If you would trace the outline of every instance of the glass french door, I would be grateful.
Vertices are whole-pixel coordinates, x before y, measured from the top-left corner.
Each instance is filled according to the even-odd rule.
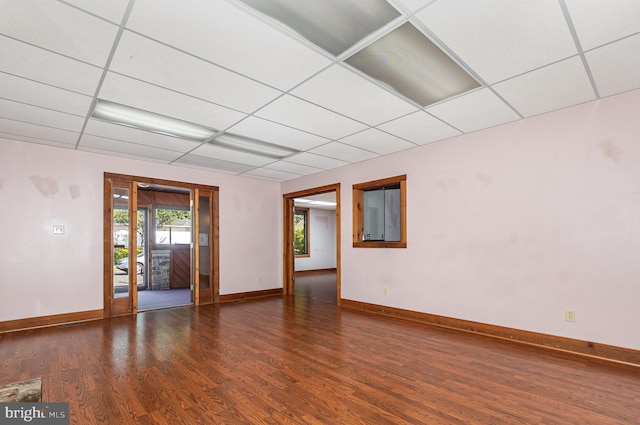
[[[108,259],[105,263],[105,296],[104,301],[105,315],[112,316],[135,313],[137,309],[137,291],[138,279],[143,270],[139,270],[138,247],[138,215],[136,206],[137,190],[135,182],[105,179],[105,223],[108,219],[111,226],[105,226],[105,253],[109,252]]]
[[[217,192],[203,190],[196,188],[193,193],[194,205],[194,236],[193,275],[194,286],[193,297],[193,301],[195,305],[212,303],[217,301],[218,295],[215,289],[217,266],[214,261],[215,257],[213,254],[215,237],[215,229],[213,224],[218,221],[214,217],[215,212],[214,203],[217,202]]]

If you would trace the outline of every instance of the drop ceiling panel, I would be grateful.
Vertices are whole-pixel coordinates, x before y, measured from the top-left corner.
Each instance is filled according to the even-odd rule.
[[[263,168],[258,168],[247,172],[245,175],[257,177],[275,181],[284,181],[293,179],[301,177],[301,175],[297,174],[280,171],[271,169]]]
[[[274,121],[314,134],[331,139],[337,139],[359,131],[364,130],[367,126],[351,119],[289,95],[285,95],[256,113],[259,117]]]
[[[586,57],[601,96],[607,96],[634,89],[640,88],[640,49],[640,35],[636,35],[600,48],[587,53]],[[635,52],[635,54],[630,54],[630,52]]]
[[[0,35],[0,57],[12,59],[0,61],[0,71],[30,79],[61,88],[93,96],[102,73],[100,68],[71,59]]]
[[[223,129],[242,119],[246,114],[189,96],[166,89],[158,86],[110,72],[106,76],[99,95],[100,98],[136,108],[203,125],[215,129]]]
[[[318,173],[325,170],[318,168],[305,165],[292,163],[287,161],[282,160],[267,165],[263,168],[266,168],[281,171],[299,175],[310,175]]]
[[[44,84],[3,73],[0,73],[0,98],[4,98],[59,111],[66,112],[78,115],[85,115],[91,104],[92,97],[60,89]]]
[[[242,173],[250,170],[254,168],[253,166],[245,164],[241,164],[209,157],[191,154],[187,154],[173,163],[179,165],[206,170],[236,174]]]
[[[414,113],[379,126],[377,127],[380,129],[416,144],[422,145],[456,136],[461,134],[461,132],[423,111]]]
[[[373,152],[381,155],[385,155],[415,147],[417,146],[414,144],[379,130],[373,128],[347,137],[340,140],[340,142],[346,144]]]
[[[416,111],[418,108],[363,78],[351,71],[339,65],[334,65],[290,92],[292,94],[316,104],[345,115],[370,125],[375,125]]]
[[[595,94],[581,60],[578,56],[571,58],[494,85],[495,90],[522,115],[527,117],[551,111],[596,99]]]
[[[66,130],[70,130],[79,133],[84,123],[84,117],[69,114],[33,106],[8,100],[0,99],[0,117],[8,119],[20,121],[38,125]]]
[[[106,62],[119,27],[60,2],[35,0],[4,0],[2,4],[2,12],[0,16],[0,26],[2,33],[18,39],[73,58],[99,66],[103,66]]]
[[[20,141],[24,142],[50,146],[62,148],[72,149],[75,147],[75,143],[58,142],[47,139],[40,139],[36,138],[4,133],[0,131],[0,141],[6,140],[9,141]]]
[[[176,159],[183,153],[172,150],[168,150],[152,146],[133,143],[101,137],[85,134],[82,139],[81,145],[82,149],[97,149],[103,152],[114,152],[141,157],[147,157],[163,161],[167,163]]]
[[[294,163],[327,170],[336,168],[350,164],[344,161],[333,158],[329,158],[325,156],[317,155],[307,152],[302,152],[304,153],[297,154],[287,158],[287,161]]]
[[[90,119],[87,124],[85,131],[85,135],[101,136],[105,138],[118,140],[161,149],[185,153],[197,147],[199,143],[183,139],[155,133],[121,125],[113,124],[94,119]],[[84,146],[85,138],[83,137],[80,144]]]
[[[264,141],[298,150],[307,150],[326,143],[330,141],[329,139],[259,118],[251,116],[230,128],[227,132]]]
[[[415,12],[419,9],[425,6],[430,3],[432,3],[437,0],[396,0],[396,3],[403,5],[405,8],[411,12]]]
[[[65,0],[66,2],[82,9],[88,12],[106,19],[119,25],[123,18],[129,0],[111,0],[107,1],[101,0]]]
[[[136,160],[141,160],[147,162],[165,164],[170,163],[165,159],[155,158],[151,156],[141,155],[129,154],[125,152],[120,152],[102,149],[88,147],[84,147],[80,146],[77,150],[81,151],[93,153],[118,157]]]
[[[278,96],[280,92],[265,85],[234,73],[190,55],[158,43],[125,30],[110,69],[116,72],[129,76],[231,108],[245,112],[251,112]]]
[[[465,133],[499,125],[516,120],[520,118],[513,110],[488,89],[481,89],[434,106],[427,109],[427,111],[443,121]]]
[[[611,0],[565,0],[583,50],[588,50],[633,34],[640,32],[640,3],[636,0],[615,0],[615,6]]]
[[[578,53],[560,7],[557,1],[529,1],[491,0],[479,1],[452,0],[435,2],[415,15],[423,23],[483,79],[491,84],[571,56]]]
[[[261,166],[275,161],[274,159],[258,155],[236,151],[230,149],[209,144],[203,144],[191,152],[192,154],[207,157],[220,159],[240,164],[244,164],[254,166]]]
[[[378,154],[338,142],[332,142],[313,149],[308,152],[333,158],[352,163],[358,162],[374,158],[379,156]]]
[[[30,138],[42,140],[43,143],[47,141],[55,142],[73,145],[77,142],[78,137],[78,133],[76,132],[37,125],[8,119],[0,118],[0,132],[6,135],[15,135],[22,136],[26,138]]]
[[[214,1],[186,0],[178,2],[171,0],[137,0],[127,27],[156,39],[282,90],[288,90],[329,65],[331,61],[323,55],[277,30],[226,1],[218,0]],[[202,28],[207,28],[207,37],[202,37]]]

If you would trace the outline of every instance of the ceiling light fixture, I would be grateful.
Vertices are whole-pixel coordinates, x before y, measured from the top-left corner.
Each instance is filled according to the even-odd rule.
[[[290,156],[299,152],[299,151],[286,147],[251,138],[240,136],[233,134],[226,133],[216,137],[210,142],[211,144],[237,150],[244,152],[252,153],[277,159],[281,159]]]
[[[98,119],[109,122],[128,126],[144,130],[181,138],[202,142],[212,137],[217,131],[213,129],[197,124],[170,117],[139,109],[104,100],[98,98],[92,116]]]
[[[299,34],[303,37],[327,51],[337,56],[371,33],[376,31],[400,16],[399,12],[385,0],[295,0],[240,0],[258,11],[278,21]]]
[[[443,100],[479,87],[481,85],[421,32],[409,23],[405,23],[345,60],[349,64],[424,107]]]

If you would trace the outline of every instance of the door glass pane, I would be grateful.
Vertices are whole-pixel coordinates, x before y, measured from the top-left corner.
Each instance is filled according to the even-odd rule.
[[[126,188],[113,188],[113,194],[114,198],[113,221],[112,225],[114,249],[113,255],[114,263],[114,275],[113,286],[115,298],[122,297],[127,297],[129,294],[129,270],[128,257],[129,235],[129,210],[128,206],[129,200],[129,190]]]
[[[145,290],[148,286],[147,250],[148,232],[148,208],[138,208],[137,215],[137,237],[136,241],[138,246],[137,251],[137,266],[136,264],[137,282],[138,290]]]
[[[384,191],[385,193],[385,211],[384,215],[385,221],[385,241],[401,241],[401,222],[400,218],[401,214],[400,207],[400,189],[388,189]]]
[[[380,189],[381,190],[373,190],[364,192],[363,196],[364,210],[364,220],[363,239],[365,240],[378,241],[384,240],[385,221],[384,217],[385,211],[385,201],[384,190]]]
[[[211,222],[210,211],[210,198],[206,196],[200,196],[198,201],[199,219],[199,233],[198,237],[199,251],[199,281],[200,289],[208,289],[211,287],[210,280],[211,273],[210,266],[210,256],[211,242],[209,239]]]

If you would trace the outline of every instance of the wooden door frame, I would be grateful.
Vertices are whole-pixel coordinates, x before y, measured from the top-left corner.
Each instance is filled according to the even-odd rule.
[[[104,172],[104,200],[103,209],[104,213],[103,224],[103,260],[104,266],[103,270],[104,306],[103,316],[108,317],[112,316],[111,304],[113,299],[113,238],[112,226],[113,216],[112,181],[129,182],[135,190],[138,183],[161,186],[182,188],[190,190],[192,197],[196,189],[204,190],[212,192],[213,213],[211,215],[211,230],[213,237],[211,242],[211,256],[213,279],[213,303],[219,303],[219,212],[218,197],[219,187],[213,186],[152,178]],[[131,314],[137,313],[137,291],[133,291],[133,306]],[[131,214],[136,218],[135,211],[137,211],[137,201],[134,196],[132,200],[133,205]],[[195,234],[193,244],[197,242],[197,234]],[[199,300],[195,299],[194,305],[199,305]],[[191,268],[193,273],[193,264]]]
[[[295,253],[294,255],[293,237],[294,233],[293,226],[294,212],[293,214],[294,198],[316,195],[332,192],[336,192],[336,280],[337,304],[340,305],[341,301],[341,236],[340,203],[340,183],[328,185],[300,191],[289,193],[283,195],[283,295],[293,295],[294,291]]]

